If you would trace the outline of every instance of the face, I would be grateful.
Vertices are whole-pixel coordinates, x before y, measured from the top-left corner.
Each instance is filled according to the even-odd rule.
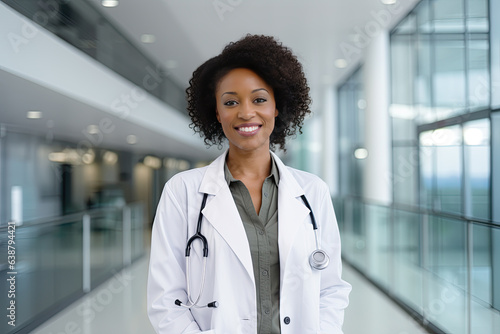
[[[216,91],[216,111],[217,119],[221,123],[225,136],[229,139],[230,150],[255,151],[261,150],[264,152],[269,152],[270,136],[274,128],[275,118],[278,114],[274,97],[273,89],[259,76],[254,72],[248,69],[242,68],[238,68],[232,70],[220,79]]]

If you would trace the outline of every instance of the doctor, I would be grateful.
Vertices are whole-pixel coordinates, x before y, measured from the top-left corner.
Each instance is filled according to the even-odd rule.
[[[233,334],[281,333],[288,334],[342,334],[343,316],[351,286],[341,279],[340,238],[328,188],[324,182],[314,175],[286,167],[272,151],[277,144],[284,150],[286,137],[295,135],[309,111],[309,89],[301,65],[291,51],[271,37],[248,35],[242,39],[227,45],[221,54],[205,62],[194,72],[188,90],[188,108],[193,128],[203,136],[207,144],[221,145],[227,138],[230,147],[209,166],[177,174],[166,184],[158,206],[153,228],[148,288],[148,314],[157,333],[166,334],[190,333]],[[324,251],[329,258],[326,268],[313,268],[309,256],[317,249]],[[196,234],[189,248],[187,240]],[[317,230],[312,227],[314,217]]]

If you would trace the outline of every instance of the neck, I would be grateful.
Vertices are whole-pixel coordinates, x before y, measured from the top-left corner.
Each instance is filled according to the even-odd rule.
[[[243,152],[239,150],[232,150],[230,148],[226,159],[228,167],[233,177],[238,178],[244,177],[259,178],[265,178],[270,175],[271,167],[271,155],[268,149],[259,151]]]

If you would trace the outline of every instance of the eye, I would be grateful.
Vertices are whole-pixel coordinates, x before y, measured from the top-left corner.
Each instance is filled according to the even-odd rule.
[[[263,98],[257,98],[253,101],[256,103],[263,103],[267,101],[267,99]]]
[[[225,106],[233,106],[237,104],[237,102],[233,100],[229,100],[225,102],[222,104]]]

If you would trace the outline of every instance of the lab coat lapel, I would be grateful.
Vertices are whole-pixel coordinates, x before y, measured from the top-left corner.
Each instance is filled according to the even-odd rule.
[[[278,189],[278,222],[279,234],[278,238],[280,258],[280,263],[282,274],[286,268],[289,252],[297,236],[297,231],[309,214],[309,211],[300,198],[305,192],[278,157],[274,155],[280,174],[280,179]]]
[[[208,199],[205,207],[202,212],[204,216],[217,232],[218,232],[238,258],[248,273],[252,281],[254,281],[253,267],[249,245],[245,230],[232,195],[224,177],[224,163],[227,151],[209,166],[200,186],[200,192],[207,193],[214,196]],[[218,251],[223,248],[217,247]]]

